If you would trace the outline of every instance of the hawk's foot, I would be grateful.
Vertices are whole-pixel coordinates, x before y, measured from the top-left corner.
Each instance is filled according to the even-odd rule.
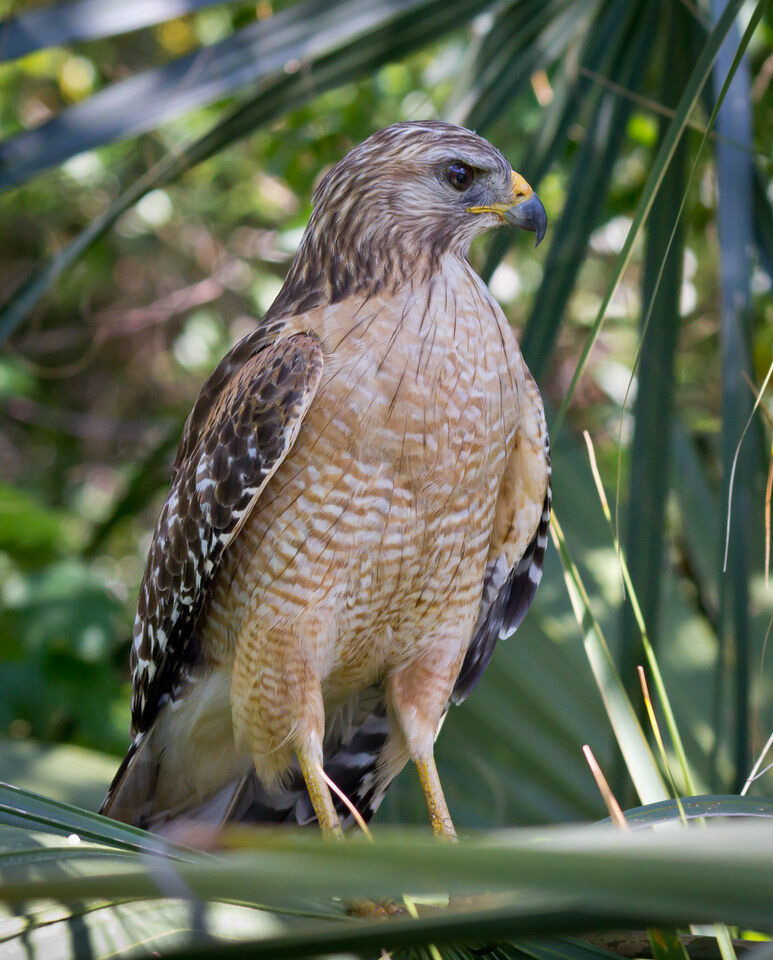
[[[346,911],[349,916],[354,916],[366,919],[382,920],[397,916],[406,916],[408,912],[405,907],[390,899],[374,900],[359,899],[349,901],[346,905]]]

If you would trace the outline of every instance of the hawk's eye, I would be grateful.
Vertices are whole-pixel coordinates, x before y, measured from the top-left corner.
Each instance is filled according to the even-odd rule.
[[[447,166],[445,173],[445,177],[447,181],[451,186],[460,191],[466,190],[473,182],[475,178],[475,172],[472,168],[461,162],[453,162]]]

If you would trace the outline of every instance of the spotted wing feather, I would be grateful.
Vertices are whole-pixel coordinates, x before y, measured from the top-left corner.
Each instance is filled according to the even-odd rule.
[[[293,444],[302,421],[316,391],[322,371],[322,350],[315,336],[299,335],[258,346],[254,356],[227,358],[205,388],[207,403],[197,402],[185,428],[172,484],[156,527],[140,591],[131,659],[133,678],[132,719],[134,733],[140,737],[150,727],[164,701],[172,696],[187,663],[195,662],[199,654],[190,635],[207,598],[210,583],[224,550],[237,534],[260,493]]]

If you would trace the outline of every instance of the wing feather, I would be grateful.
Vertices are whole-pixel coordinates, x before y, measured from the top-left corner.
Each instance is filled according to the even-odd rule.
[[[519,627],[534,598],[541,579],[551,511],[550,452],[541,399],[533,380],[524,367],[526,375],[523,401],[530,402],[516,439],[516,444],[503,481],[497,505],[495,528],[485,574],[480,608],[472,638],[451,696],[452,703],[461,703],[478,683],[490,662],[497,641],[508,637]]]
[[[194,625],[207,599],[209,586],[223,552],[242,527],[259,495],[292,446],[319,383],[323,365],[321,345],[315,336],[304,334],[260,344],[252,357],[239,356],[244,347],[237,347],[208,382],[191,415],[181,441],[171,487],[157,523],[140,592],[131,659],[133,678],[132,719],[134,733],[141,736],[152,724],[162,703],[172,694],[186,664],[197,661],[198,652],[190,641]]]

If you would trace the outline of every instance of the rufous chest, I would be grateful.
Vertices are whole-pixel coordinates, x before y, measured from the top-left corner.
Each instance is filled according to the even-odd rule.
[[[368,465],[388,464],[396,477],[420,493],[440,488],[488,485],[500,475],[512,443],[519,414],[518,390],[507,349],[511,333],[497,306],[471,283],[450,295],[446,285],[438,281],[398,298],[371,298],[353,316],[337,310],[323,324],[322,336],[326,351],[322,382],[305,424],[306,437],[335,433],[343,452]]]

